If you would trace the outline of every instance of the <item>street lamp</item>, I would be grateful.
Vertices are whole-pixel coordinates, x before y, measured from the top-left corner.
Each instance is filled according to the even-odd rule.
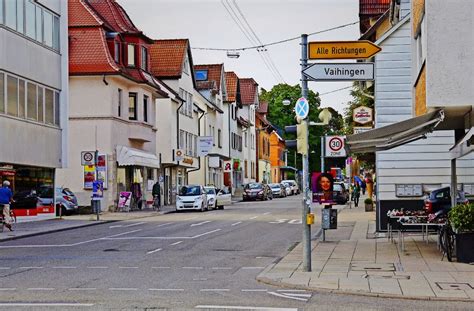
[[[289,106],[291,103],[292,102],[288,99],[284,99],[282,102],[283,105],[285,106]]]

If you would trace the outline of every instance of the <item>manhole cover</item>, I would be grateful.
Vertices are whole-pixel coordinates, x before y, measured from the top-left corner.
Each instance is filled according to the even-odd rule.
[[[390,263],[383,263],[379,264],[375,263],[351,263],[351,270],[354,271],[375,271],[390,272],[395,271],[395,269],[394,264]]]
[[[438,287],[442,290],[470,290],[474,289],[473,285],[472,287],[469,283],[464,283],[444,282],[435,282]]]

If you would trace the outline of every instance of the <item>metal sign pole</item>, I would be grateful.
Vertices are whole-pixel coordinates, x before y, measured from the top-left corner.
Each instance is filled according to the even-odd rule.
[[[311,225],[307,223],[308,214],[310,213],[309,184],[309,168],[308,151],[303,156],[303,186],[304,190],[303,207],[303,271],[307,272],[311,272]],[[303,71],[307,66],[308,54],[307,48],[308,50],[307,34],[302,34],[301,37],[301,71],[302,71],[301,75],[302,97],[308,99],[308,83]],[[302,122],[306,129],[308,121],[306,117]],[[305,134],[308,142],[308,133],[307,129]],[[309,150],[308,145],[306,150]]]

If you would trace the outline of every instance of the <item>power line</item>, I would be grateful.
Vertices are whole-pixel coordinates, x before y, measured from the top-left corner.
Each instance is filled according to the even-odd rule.
[[[337,89],[323,93],[320,93],[319,96],[321,96],[337,92],[347,89],[352,88],[352,86],[347,86],[349,87],[345,87]]]

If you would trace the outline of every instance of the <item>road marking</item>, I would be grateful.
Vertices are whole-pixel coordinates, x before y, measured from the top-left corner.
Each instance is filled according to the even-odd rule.
[[[230,267],[212,267],[211,270],[231,270],[234,268]]]
[[[208,223],[212,222],[210,221],[204,221],[202,222],[189,225],[192,227],[197,226],[198,226]]]
[[[135,223],[123,226],[123,228],[126,228],[139,225],[144,224],[146,223],[144,222],[138,222],[140,223]]]
[[[140,267],[136,266],[119,266],[119,269],[137,269]]]
[[[166,223],[158,225],[155,227],[160,227],[165,226],[170,224],[174,224],[171,222],[167,223]]]
[[[252,220],[253,219],[259,218],[257,217],[259,216],[254,216],[250,218],[248,218]]]
[[[301,301],[307,302],[308,300],[308,299],[296,297],[291,296],[283,294],[281,294],[274,292],[267,292],[268,294],[279,297],[290,299]]]
[[[138,229],[130,231],[117,234],[105,237],[105,238],[103,239],[116,237],[128,234],[138,232],[143,230],[141,229]]]
[[[163,249],[159,248],[151,251],[148,251],[147,254],[150,254],[158,252],[162,250]]]
[[[265,289],[241,289],[242,292],[266,292],[269,290]]]
[[[135,291],[139,289],[135,288],[109,288],[109,290],[114,291]]]
[[[199,270],[204,268],[202,267],[182,267],[182,269],[199,269]]]
[[[307,290],[291,289],[279,289],[281,290],[277,290],[277,292],[307,292]]]
[[[232,226],[238,225],[239,224],[243,222],[240,221],[238,222],[237,222],[231,225]]]
[[[230,290],[228,289],[202,289],[199,291],[204,292],[226,292]]]
[[[70,266],[54,266],[50,268],[54,269],[75,269],[78,267]]]
[[[287,296],[300,297],[310,298],[313,295],[311,294],[302,294],[290,293],[286,293]]]
[[[67,290],[74,291],[87,291],[96,290],[96,288],[70,288]]]
[[[200,237],[206,235],[214,233],[223,230],[221,229],[218,229],[214,230],[201,234],[191,237],[192,239]]]
[[[152,269],[169,269],[172,267],[168,267],[161,266],[157,267],[152,267]]]
[[[94,306],[94,304],[88,303],[0,303],[1,308],[2,307],[89,307]]]
[[[19,269],[41,269],[44,267],[32,266],[24,266],[22,267],[17,268]]]
[[[179,241],[171,244],[170,245],[174,246],[179,244],[183,242],[184,241]]]
[[[106,266],[89,266],[86,268],[93,269],[108,269],[108,267]]]
[[[241,269],[246,270],[259,269],[263,269],[266,267],[242,267]]]
[[[56,289],[54,288],[27,288],[27,290],[32,291],[52,291]]]
[[[0,288],[0,291],[12,291],[16,290],[16,288]]]
[[[147,290],[152,291],[184,291],[184,289],[178,289],[162,288],[151,288]]]
[[[245,310],[258,310],[279,311],[296,311],[299,309],[295,308],[285,308],[265,307],[259,307],[239,306],[232,306],[212,305],[198,305],[194,308],[201,309],[224,309]]]

